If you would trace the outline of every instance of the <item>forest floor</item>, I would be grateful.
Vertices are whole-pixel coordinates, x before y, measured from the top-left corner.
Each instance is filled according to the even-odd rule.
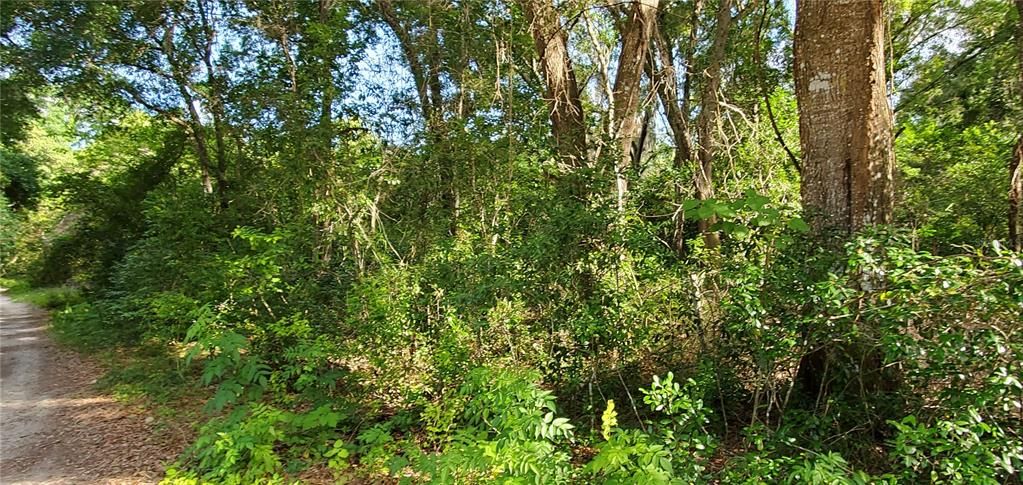
[[[157,483],[163,475],[164,465],[172,461],[184,447],[183,440],[188,433],[168,431],[164,422],[151,415],[143,406],[122,400],[98,390],[96,384],[105,371],[99,363],[55,343],[49,335],[49,318],[46,312],[28,304],[15,302],[0,292],[0,484],[120,484]]]

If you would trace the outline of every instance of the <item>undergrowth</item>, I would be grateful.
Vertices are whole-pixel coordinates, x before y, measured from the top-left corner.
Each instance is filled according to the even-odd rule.
[[[657,372],[640,371],[648,384],[629,389],[620,373],[614,380],[588,379],[591,391],[564,399],[575,370],[546,373],[525,363],[542,356],[516,356],[516,340],[532,338],[506,323],[524,318],[506,298],[497,299],[479,323],[468,322],[452,310],[439,320],[417,321],[420,302],[444,307],[444,300],[421,289],[431,284],[421,272],[387,276],[387,286],[377,286],[372,276],[348,289],[344,313],[316,313],[314,301],[327,296],[289,276],[282,248],[290,235],[239,229],[233,237],[249,247],[217,259],[225,279],[219,303],[212,306],[184,293],[108,294],[55,313],[54,330],[64,343],[106,356],[112,371],[98,383],[116,395],[167,406],[183,394],[204,401],[194,443],[168,472],[167,483],[287,483],[312,472],[342,480],[454,483],[889,483],[943,482],[1002,483],[1018,479],[1023,450],[1016,428],[1023,391],[1020,381],[1023,268],[1018,255],[1000,249],[939,258],[910,248],[898,235],[868,234],[846,245],[839,254],[797,245],[776,253],[769,267],[738,262],[721,265],[711,277],[730,286],[729,295],[719,301],[718,327],[702,336],[705,352],[692,359],[670,359]],[[826,370],[825,388],[804,388],[799,372],[814,347],[826,349],[829,366],[856,358],[865,365]],[[884,275],[876,287],[862,279]],[[480,359],[503,348],[505,357]],[[343,320],[317,320],[334,314]]]
[[[81,291],[77,289],[63,286],[55,287],[34,287],[26,281],[20,279],[0,278],[0,287],[5,295],[16,301],[31,304],[41,308],[54,309],[60,309],[82,301]]]

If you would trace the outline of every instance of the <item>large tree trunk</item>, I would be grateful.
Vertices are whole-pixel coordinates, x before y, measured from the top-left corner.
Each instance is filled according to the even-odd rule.
[[[529,22],[546,84],[546,100],[549,106],[553,133],[557,146],[558,153],[573,166],[584,166],[586,159],[586,129],[579,89],[572,64],[568,52],[566,31],[562,27],[558,13],[550,0],[519,0]]]
[[[647,60],[651,36],[655,25],[658,0],[636,0],[628,11],[628,20],[621,34],[622,44],[613,92],[613,123],[614,133],[619,144],[620,152],[615,169],[618,209],[622,210],[628,187],[628,174],[633,158],[633,144],[642,125],[639,118],[638,108],[642,94],[640,88],[641,80]]]
[[[797,4],[797,18],[794,42],[794,72],[803,158],[801,194],[805,213],[816,233],[836,232],[846,235],[867,225],[890,223],[892,217],[894,158],[892,148],[892,117],[885,90],[884,31],[882,0],[800,0]],[[830,336],[816,337],[816,329],[808,329],[812,349],[801,361],[797,378],[804,392],[822,403],[833,385],[828,369],[857,367],[858,388],[862,397],[893,389],[897,381],[884,371],[882,356],[872,347],[857,339],[833,343]],[[859,277],[877,279],[878,275],[864,274]]]
[[[892,218],[894,159],[892,149],[892,117],[885,90],[884,55],[884,25],[881,0],[800,0],[797,4],[797,18],[794,42],[794,74],[798,106],[803,165],[801,192],[804,210],[816,231],[835,230],[847,233],[868,225],[888,223]]]
[[[1020,220],[1020,209],[1023,202],[1023,135],[1021,135],[1015,148],[1009,168],[1010,180],[1008,222],[1009,228],[1009,243],[1017,251],[1023,251],[1023,225]],[[1021,98],[1023,98],[1023,0],[1016,0],[1016,5],[1019,15],[1017,30],[1017,45],[1018,49]]]

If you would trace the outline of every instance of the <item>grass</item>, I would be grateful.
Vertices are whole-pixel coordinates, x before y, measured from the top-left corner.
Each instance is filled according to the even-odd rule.
[[[0,288],[4,288],[4,293],[15,301],[31,304],[42,308],[53,309],[66,307],[82,301],[80,293],[78,289],[63,286],[55,287],[35,288],[22,280],[6,278],[0,278]]]

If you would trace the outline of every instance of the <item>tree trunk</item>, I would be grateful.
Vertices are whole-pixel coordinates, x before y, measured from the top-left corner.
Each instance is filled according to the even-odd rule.
[[[217,163],[214,168],[215,174],[217,196],[221,209],[225,209],[229,206],[228,185],[226,174],[228,165],[226,151],[225,128],[226,119],[223,97],[225,85],[222,78],[216,75],[212,57],[215,31],[210,20],[207,16],[207,9],[203,1],[199,1],[199,13],[204,35],[205,44],[202,48],[204,65],[206,70],[209,94],[208,98],[213,121],[215,148]],[[199,50],[199,46],[194,46]]]
[[[188,115],[188,129],[196,148],[196,154],[200,164],[201,180],[204,194],[213,196],[214,190],[211,176],[212,164],[206,139],[206,130],[201,117],[195,105],[195,100],[191,93],[191,86],[185,70],[180,64],[174,45],[174,33],[177,26],[175,19],[169,19],[160,45],[163,53],[171,70],[171,76],[186,108]]]
[[[566,31],[562,27],[558,13],[550,0],[519,0],[529,22],[546,84],[546,100],[549,106],[552,126],[552,133],[556,141],[558,153],[573,166],[578,167],[585,165],[586,159],[586,126],[576,76],[568,52]]]
[[[800,0],[797,4],[797,17],[794,41],[794,73],[803,159],[801,193],[805,213],[817,234],[835,231],[846,235],[868,225],[889,223],[892,219],[894,158],[892,148],[892,115],[886,96],[884,66],[884,20],[881,0]],[[863,396],[892,389],[895,381],[884,374],[881,354],[857,340],[833,344],[828,337],[815,339],[815,329],[808,329],[813,350],[803,357],[797,378],[804,392],[820,401],[830,393],[828,369],[849,366],[848,360],[837,361],[837,355],[857,361],[859,386]],[[873,279],[877,275],[859,275]],[[825,340],[818,346],[816,340]]]
[[[195,106],[195,102],[188,88],[186,79],[181,75],[174,75],[179,93],[182,97],[188,113],[189,132],[193,139],[195,145],[197,157],[200,165],[201,177],[203,192],[207,195],[214,195],[214,190],[211,176],[212,164],[206,139],[206,131],[199,114]],[[174,72],[179,72],[176,68]]]
[[[1023,225],[1020,220],[1020,209],[1023,202],[1023,135],[1020,135],[1009,168],[1010,181],[1008,218],[1009,242],[1015,251],[1023,251]],[[1020,94],[1023,99],[1023,0],[1016,0],[1016,5],[1019,15],[1017,30],[1017,44],[1019,60]]]
[[[454,158],[449,155],[442,78],[445,68],[441,58],[443,34],[434,19],[434,2],[426,2],[427,12],[421,22],[403,21],[391,0],[377,0],[376,4],[384,21],[396,36],[413,77],[419,99],[429,149],[426,155],[430,161],[436,162],[441,189],[439,196],[444,213],[449,216],[448,233],[452,236],[457,235],[459,204]]]
[[[1023,251],[1023,227],[1020,220],[1020,208],[1023,201],[1023,135],[1021,135],[1016,145],[1009,168],[1010,178],[1009,203],[1008,216],[1009,228],[1009,243],[1015,251]]]
[[[694,172],[694,182],[697,198],[702,201],[712,199],[715,194],[713,179],[713,162],[717,152],[717,131],[720,118],[718,96],[721,84],[722,70],[732,20],[730,0],[721,0],[716,17],[716,24],[702,91],[700,112],[697,118],[697,128],[699,137],[698,164]],[[698,227],[703,236],[706,248],[716,248],[720,243],[718,233],[709,229],[717,222],[714,215],[698,221]]]
[[[801,192],[803,205],[812,227],[817,231],[836,230],[847,234],[868,225],[889,223],[892,217],[894,159],[892,149],[892,117],[885,90],[884,55],[884,23],[881,0],[801,0],[797,5],[797,18],[794,42],[794,76],[798,106],[803,165]]]
[[[399,19],[392,3],[388,0],[378,0],[377,5],[385,22],[396,36],[412,75],[420,103],[420,107],[424,121],[424,125],[428,125],[433,117],[433,102],[430,95],[430,90],[427,79],[427,70],[424,66],[416,49],[416,43],[410,32],[410,28],[405,26]]]
[[[655,59],[659,61],[659,66],[651,66],[651,77],[665,110],[667,121],[675,143],[673,165],[676,170],[680,171],[693,160],[693,142],[689,124],[689,112],[691,81],[693,76],[692,63],[698,37],[699,18],[702,10],[702,0],[696,0],[693,5],[690,30],[683,54],[683,58],[686,65],[682,93],[678,89],[678,76],[673,62],[672,47],[659,28],[655,28],[653,49],[656,54]],[[678,256],[682,256],[685,250],[684,223],[684,214],[679,210],[674,217],[675,221],[672,239],[672,246]],[[677,199],[681,201],[683,191],[681,186],[676,184],[675,191]]]
[[[633,144],[641,127],[638,110],[641,94],[640,85],[647,59],[652,31],[655,25],[658,0],[636,0],[628,12],[628,20],[621,34],[622,44],[613,92],[613,123],[614,133],[619,145],[620,151],[615,170],[618,208],[623,210],[625,197],[628,187],[628,174],[633,156]]]

